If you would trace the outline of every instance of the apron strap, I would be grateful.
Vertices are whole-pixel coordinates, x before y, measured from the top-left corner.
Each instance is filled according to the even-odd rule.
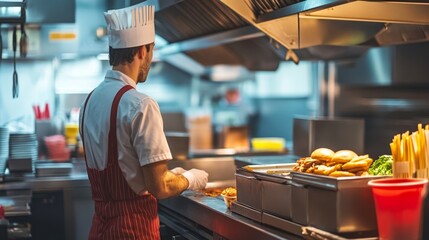
[[[129,90],[133,89],[133,87],[129,85],[126,85],[121,88],[116,95],[113,101],[111,110],[110,119],[109,139],[108,140],[108,159],[107,166],[111,166],[113,164],[118,163],[118,157],[117,136],[117,113],[120,99],[122,98],[123,94]]]
[[[86,109],[88,101],[91,96],[93,92],[94,91],[91,91],[85,101],[83,110],[82,115],[82,119],[81,126],[82,124],[81,131],[82,144],[84,147],[84,122]],[[88,169],[88,166],[86,158],[86,151],[84,151],[84,157],[86,166]]]
[[[116,119],[119,102],[124,93],[133,88],[133,87],[129,85],[125,85],[119,90],[114,99],[112,105],[110,119],[110,124],[108,144],[108,161],[107,166],[117,161],[110,161],[112,157],[114,160],[118,158],[117,144],[116,123]],[[84,107],[82,114],[82,126],[81,131],[82,143],[84,147],[84,122],[87,104],[89,99],[92,95],[93,91],[92,91],[85,100]],[[86,167],[88,168],[87,158],[86,157],[86,151],[84,151],[84,156]]]

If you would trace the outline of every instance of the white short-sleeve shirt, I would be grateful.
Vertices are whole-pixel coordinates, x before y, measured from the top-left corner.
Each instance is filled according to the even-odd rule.
[[[173,159],[163,130],[163,123],[158,104],[151,98],[147,95],[132,89],[126,92],[122,97],[119,103],[117,117],[117,128],[118,158],[119,164],[124,176],[132,190],[137,193],[146,190],[143,175],[141,170],[141,166],[159,161]],[[110,70],[106,73],[104,81],[95,89],[90,98],[87,105],[85,115],[84,138],[84,146],[88,167],[102,170],[106,168],[107,162],[107,156],[108,138],[110,123],[110,114],[113,100],[117,92],[125,85],[130,85],[136,88],[136,83],[126,75],[118,71]],[[82,103],[80,115],[80,124],[82,119],[83,104]]]

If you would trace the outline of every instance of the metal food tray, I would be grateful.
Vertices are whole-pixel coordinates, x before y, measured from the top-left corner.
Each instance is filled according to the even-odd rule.
[[[291,177],[283,174],[269,174],[268,171],[279,171],[285,173],[289,173],[296,164],[289,164],[277,164],[255,165],[249,165],[237,170],[237,201],[246,205],[254,209],[269,213],[282,218],[291,219]]]
[[[238,168],[235,175],[236,179],[237,198],[237,202],[243,205],[247,206],[260,212],[262,209],[262,185],[260,180],[256,178],[254,173],[246,170],[242,168]]]
[[[290,173],[293,183],[300,187],[294,187],[292,190],[292,195],[297,195],[298,190],[303,202],[296,198],[292,203],[292,209],[300,208],[300,213],[306,213],[308,216],[299,216],[302,220],[307,220],[307,224],[326,231],[334,233],[367,232],[377,231],[377,224],[375,212],[374,202],[371,189],[368,183],[371,179],[386,178],[386,176],[367,176],[345,177],[332,177],[294,171]]]
[[[66,176],[70,175],[73,167],[73,163],[39,163],[41,164],[36,164],[36,175],[37,177],[58,176]]]

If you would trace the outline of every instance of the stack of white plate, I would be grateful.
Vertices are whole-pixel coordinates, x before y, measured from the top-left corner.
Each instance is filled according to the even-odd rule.
[[[32,161],[37,160],[38,154],[38,144],[35,133],[11,133],[9,140],[9,170],[13,171],[12,170],[13,163],[18,163],[18,161],[23,159],[30,160],[28,163],[31,165],[27,166],[19,166],[19,170],[23,170],[27,169],[31,171],[32,167]],[[24,161],[19,161],[22,162]]]
[[[9,154],[9,132],[8,128],[2,127],[0,127],[0,174],[3,174],[5,169],[6,162],[8,158]]]

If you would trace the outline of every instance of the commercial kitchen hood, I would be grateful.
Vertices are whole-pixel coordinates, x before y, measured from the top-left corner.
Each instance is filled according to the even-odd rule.
[[[326,45],[331,46],[382,45],[409,43],[429,40],[429,1],[414,0],[410,1],[383,1],[369,0],[365,1],[357,0],[305,0],[301,1],[291,0],[220,0],[246,20],[288,49],[303,49],[309,47]]]
[[[413,0],[394,1],[358,0],[209,0],[204,1],[192,0],[147,0],[148,4],[155,3],[166,6],[157,11],[156,20],[157,33],[168,41],[169,45],[158,50],[161,55],[169,55],[179,53],[183,53],[207,67],[219,64],[238,64],[243,65],[250,70],[275,70],[281,60],[334,60],[355,58],[359,57],[371,47],[429,41],[429,1]]]
[[[240,65],[254,71],[263,70],[275,70],[282,59],[273,51],[269,40],[264,33],[252,26],[245,20],[218,0],[209,1],[193,0],[183,0],[164,8],[157,9],[155,25],[157,34],[163,38],[169,43],[167,46],[157,49],[158,55],[162,58],[179,54],[184,54],[199,63],[205,68],[209,68],[216,65]],[[169,1],[147,1],[149,4],[167,2]]]

